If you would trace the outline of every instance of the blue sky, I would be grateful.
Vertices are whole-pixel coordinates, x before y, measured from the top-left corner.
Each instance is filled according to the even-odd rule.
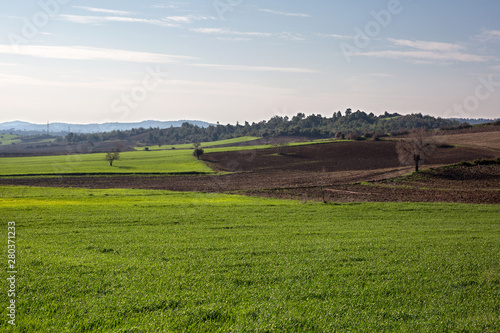
[[[308,1],[302,0],[251,1],[247,0],[152,1],[110,0],[103,1],[42,0],[38,1],[1,1],[0,10],[0,121],[21,120],[42,123],[49,122],[100,123],[110,121],[170,120],[187,119],[226,123],[265,120],[275,115],[290,116],[300,112],[330,116],[334,112],[348,108],[381,114],[386,111],[405,114],[416,112],[444,117],[500,117],[500,2],[496,0],[469,1],[461,0]]]

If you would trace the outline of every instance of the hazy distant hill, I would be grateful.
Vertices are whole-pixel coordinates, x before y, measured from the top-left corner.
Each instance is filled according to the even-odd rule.
[[[183,120],[175,121],[159,121],[150,120],[141,122],[125,123],[114,122],[99,124],[81,124],[59,123],[50,123],[49,128],[50,134],[71,132],[78,133],[91,133],[110,132],[116,130],[130,130],[134,128],[158,128],[163,129],[173,127],[179,127],[185,122],[202,127],[208,127],[211,123],[200,121]],[[36,124],[20,121],[14,121],[10,122],[0,123],[0,132],[14,132],[17,134],[22,134],[18,132],[47,132],[47,124]]]
[[[469,123],[470,125],[474,125],[487,123],[491,123],[496,121],[500,119],[500,118],[492,119],[487,119],[481,118],[477,119],[465,118],[452,118],[452,120],[454,120],[458,121],[462,123]]]

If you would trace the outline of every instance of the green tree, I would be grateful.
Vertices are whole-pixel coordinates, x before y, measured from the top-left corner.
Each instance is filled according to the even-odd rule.
[[[116,151],[117,152],[108,152],[106,155],[105,160],[109,162],[110,166],[112,166],[114,161],[119,159],[120,157],[120,152]]]
[[[194,147],[193,156],[196,156],[199,161],[200,157],[200,156],[204,154],[204,150],[201,148],[201,144],[199,143],[194,143],[193,145]]]

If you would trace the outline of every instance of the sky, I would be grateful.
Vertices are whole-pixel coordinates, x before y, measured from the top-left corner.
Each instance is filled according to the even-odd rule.
[[[401,114],[420,113],[446,118],[500,118],[500,0],[373,0],[367,1],[313,0],[188,0],[184,1],[120,0],[40,0],[36,1],[0,1],[0,122],[19,120],[38,123],[55,122],[85,123],[128,122],[147,120],[201,120],[216,123],[256,122],[276,116],[292,116],[300,112],[331,117],[333,113],[350,108],[378,114],[397,112]]]

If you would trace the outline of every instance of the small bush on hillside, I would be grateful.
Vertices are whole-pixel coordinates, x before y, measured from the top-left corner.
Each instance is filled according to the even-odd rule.
[[[500,165],[500,158],[496,158],[498,159],[489,160],[485,159],[481,160],[476,160],[472,162],[463,161],[457,164],[456,165],[456,166],[460,166],[469,167],[480,165]]]
[[[500,163],[500,158],[499,158],[495,160],[485,160],[487,159],[479,160],[475,160],[474,163],[476,165],[495,165]]]
[[[204,150],[201,148],[201,144],[197,142],[193,144],[194,147],[193,156],[197,157],[198,161],[200,158],[200,156],[204,154]]]

